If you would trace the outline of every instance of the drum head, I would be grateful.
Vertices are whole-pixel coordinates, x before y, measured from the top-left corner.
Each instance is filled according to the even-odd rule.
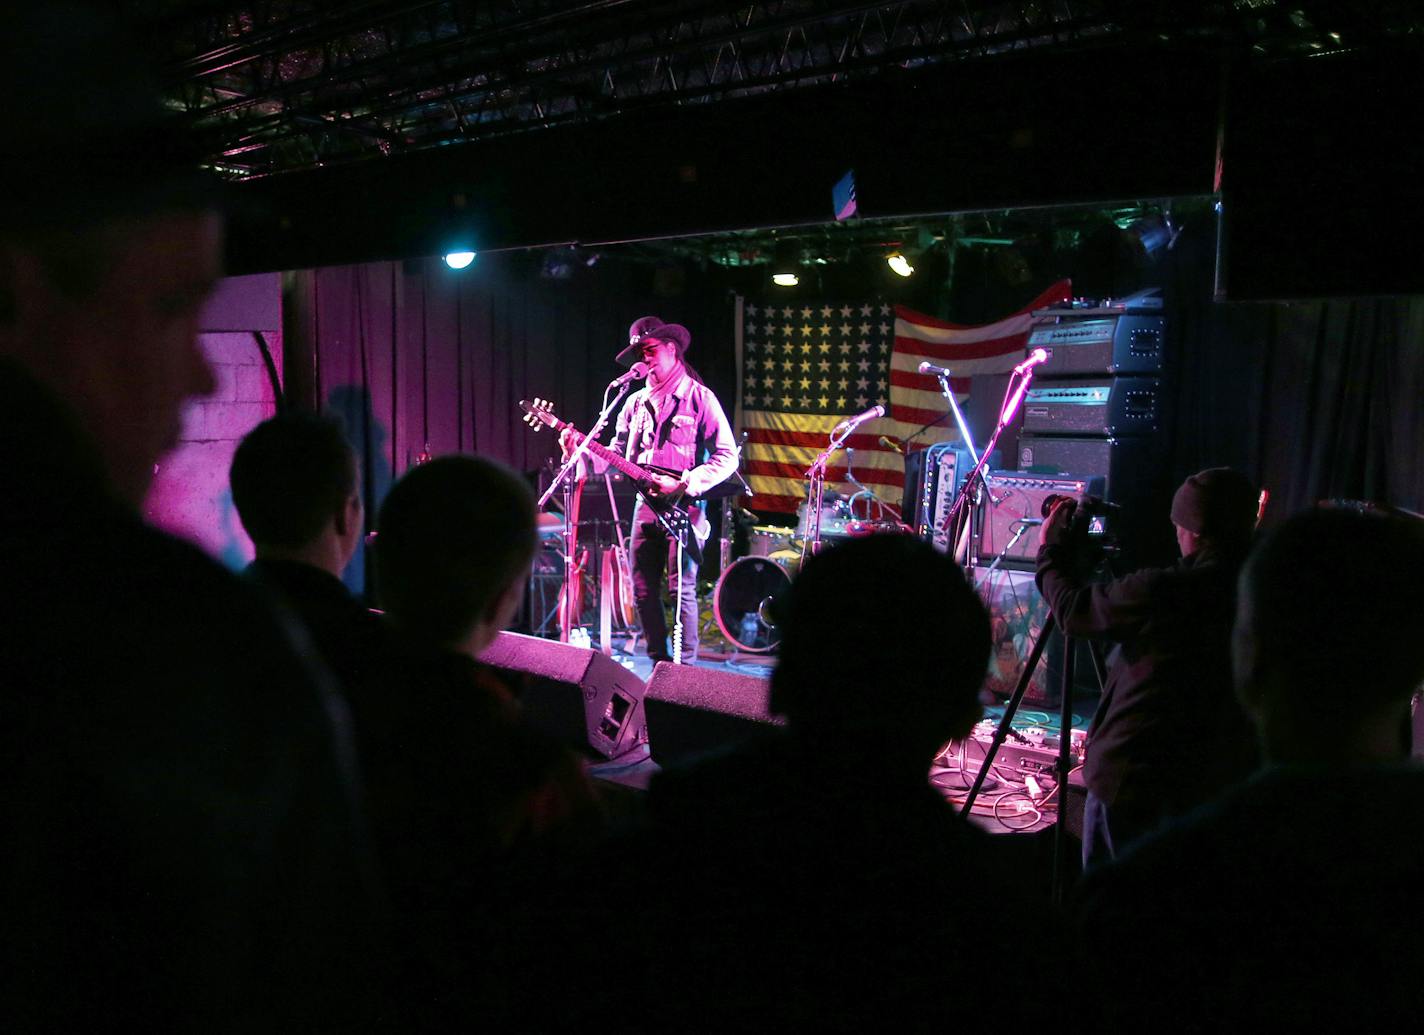
[[[725,570],[715,586],[713,601],[714,616],[724,638],[739,650],[750,653],[763,653],[773,650],[780,641],[780,631],[770,623],[767,606],[772,598],[790,585],[790,579],[782,567],[771,559],[759,557],[746,557],[737,561]]]

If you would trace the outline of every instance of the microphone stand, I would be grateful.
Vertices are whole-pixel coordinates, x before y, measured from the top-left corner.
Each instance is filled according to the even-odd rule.
[[[1034,366],[1028,366],[1021,371],[1015,371],[1020,379],[1016,387],[1012,377],[1006,390],[1006,398],[995,429],[983,453],[977,455],[960,410],[944,374],[939,376],[942,390],[952,406],[975,465],[965,480],[941,527],[949,534],[950,541],[958,542],[960,537],[955,532],[963,532],[965,545],[965,568],[972,586],[976,559],[974,544],[974,521],[984,486],[984,467],[994,452],[1001,434],[1013,419],[1032,380]]]
[[[537,501],[536,510],[542,510],[555,491],[566,484],[569,476],[587,453],[589,444],[601,433],[612,411],[628,392],[631,382],[625,381],[621,384],[613,383],[605,390],[604,405],[591,430],[583,436],[575,449],[561,466],[548,487]],[[565,607],[569,606],[574,598],[574,588],[571,584],[575,569],[576,523],[572,520],[570,488],[566,488],[563,542],[564,548],[564,563]],[[568,620],[562,622],[561,637],[566,643],[573,616],[567,616]],[[612,400],[608,401],[608,390],[616,386],[619,390]]]
[[[808,481],[806,532],[803,541],[800,563],[804,564],[807,558],[819,552],[821,544],[820,537],[821,510],[824,492],[824,483],[827,463],[832,455],[843,447],[844,443],[860,424],[852,418],[836,427],[830,435],[828,446],[813,461],[804,476]]]

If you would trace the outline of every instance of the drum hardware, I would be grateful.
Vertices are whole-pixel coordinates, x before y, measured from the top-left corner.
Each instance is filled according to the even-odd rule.
[[[852,517],[848,502],[840,498],[824,500],[816,519],[812,520],[806,502],[802,502],[797,508],[797,525],[793,537],[798,541],[804,541],[810,538],[813,526],[819,528],[821,538],[834,538],[846,535],[846,526]],[[825,493],[826,497],[831,497],[832,493]]]
[[[766,526],[754,526],[750,531],[748,537],[748,551],[747,556],[768,557],[779,552],[791,549],[795,538],[790,529],[768,525]]]

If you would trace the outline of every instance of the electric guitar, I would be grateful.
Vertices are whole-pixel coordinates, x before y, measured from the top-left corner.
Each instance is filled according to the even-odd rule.
[[[687,511],[677,504],[684,491],[680,485],[675,491],[666,493],[658,488],[654,475],[681,479],[683,472],[652,465],[640,466],[597,442],[589,441],[586,451],[616,468],[634,482],[648,507],[654,511],[671,534],[675,536],[690,559],[699,566],[702,561],[702,546],[710,530],[704,517],[695,525]],[[557,418],[552,411],[552,403],[537,398],[532,402],[521,400],[520,405],[524,412],[523,420],[537,432],[544,426],[571,432],[575,442],[582,442],[585,436],[570,424]]]

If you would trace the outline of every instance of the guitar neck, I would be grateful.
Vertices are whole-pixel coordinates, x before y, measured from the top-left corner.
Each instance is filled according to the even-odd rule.
[[[650,472],[632,462],[610,449],[592,440],[588,440],[587,447],[588,452],[610,464],[629,477],[644,483],[650,479]],[[560,427],[570,429],[581,443],[587,436],[573,428],[571,424],[566,423]]]

